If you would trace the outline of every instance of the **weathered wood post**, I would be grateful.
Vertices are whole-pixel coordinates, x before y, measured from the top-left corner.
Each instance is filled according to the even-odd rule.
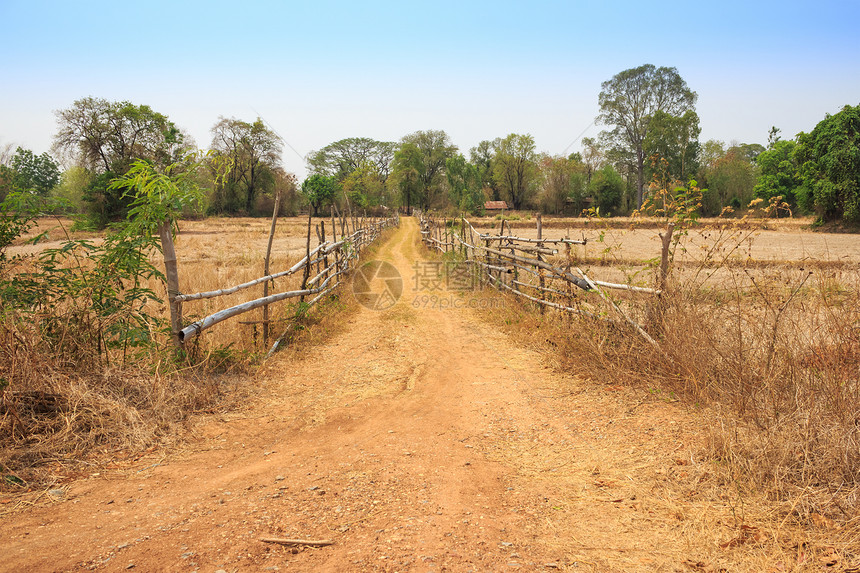
[[[666,232],[659,234],[662,244],[660,270],[658,280],[657,288],[662,291],[666,287],[669,271],[669,258],[670,248],[674,227],[674,223],[669,223]]]
[[[174,346],[178,349],[183,347],[180,338],[180,333],[182,329],[182,303],[175,299],[180,294],[178,274],[178,266],[172,232],[172,224],[170,220],[166,220],[159,225],[159,232],[164,260],[168,299],[171,322],[171,336]]]
[[[332,234],[332,242],[337,242],[337,228],[335,222],[334,206],[332,204],[330,207],[331,218]]]
[[[539,242],[537,244],[538,248],[542,248],[545,244],[541,242],[542,236],[542,214],[538,211],[536,220],[537,232],[537,238]],[[539,267],[538,269],[539,275],[539,284],[541,291],[541,298],[546,297],[545,284],[545,278],[543,269]],[[536,257],[538,261],[544,261],[541,254],[538,250]],[[543,305],[539,305],[541,314],[545,314],[546,307]]]
[[[320,224],[321,233],[320,238],[320,245],[326,242],[325,220],[323,220]],[[324,253],[323,262],[322,269],[328,269],[329,265],[328,255]],[[328,278],[330,272],[326,270],[326,276],[321,278],[323,281]]]
[[[502,257],[497,255],[496,260],[497,264],[499,268],[496,272],[497,274],[497,284],[501,283],[503,279],[501,268],[504,264]],[[505,219],[503,218],[501,223],[499,237],[500,237],[498,245],[499,249],[499,252],[501,252],[504,241],[501,237],[505,236]]]
[[[281,195],[279,188],[276,193],[274,208],[264,263],[264,271],[263,276],[268,276],[270,273],[270,258],[280,205]],[[267,344],[269,333],[269,305],[263,305],[263,343]],[[263,282],[263,296],[266,297],[269,293],[269,281]]]
[[[653,324],[657,332],[662,334],[664,327],[665,304],[666,288],[668,284],[668,277],[670,270],[670,249],[674,227],[674,223],[669,223],[665,233],[658,233],[661,240],[661,260],[657,280],[657,286],[658,292],[654,304],[648,306],[647,316],[649,323]]]
[[[312,214],[312,210],[309,208],[308,222],[307,227],[306,250],[306,261],[305,261],[303,277],[301,285],[301,290],[306,290],[309,277],[310,267],[310,244],[311,236]],[[300,298],[300,302],[304,302],[305,297],[303,294]]]

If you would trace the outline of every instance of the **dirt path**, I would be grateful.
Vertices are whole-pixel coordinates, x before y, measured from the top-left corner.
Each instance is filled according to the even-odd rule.
[[[719,548],[739,531],[735,502],[708,480],[708,466],[697,459],[697,422],[677,406],[621,388],[603,388],[551,371],[539,355],[482,323],[473,309],[423,307],[412,290],[413,263],[423,257],[414,220],[407,219],[376,256],[394,264],[404,278],[404,294],[394,307],[381,311],[363,309],[340,334],[299,361],[276,355],[260,372],[265,394],[248,412],[207,422],[190,451],[149,457],[121,475],[100,475],[76,482],[52,503],[0,521],[0,571],[134,570],[139,571],[482,571],[533,570],[608,571],[691,571],[727,563],[730,570],[758,570],[768,542]],[[291,549],[258,541],[263,536],[335,541],[329,547]],[[470,296],[437,291],[436,295],[463,307]]]

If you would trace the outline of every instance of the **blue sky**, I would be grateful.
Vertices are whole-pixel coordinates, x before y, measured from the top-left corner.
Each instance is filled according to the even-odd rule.
[[[464,153],[479,142],[515,132],[532,134],[540,151],[555,154],[579,150],[578,136],[596,136],[602,127],[593,125],[601,83],[620,71],[647,63],[675,67],[697,95],[703,139],[764,143],[773,124],[787,137],[810,130],[827,114],[860,102],[860,0],[805,2],[713,2],[459,1],[273,2],[253,1],[163,2],[0,0],[1,53],[0,144],[22,145],[40,153],[49,149],[56,127],[55,112],[86,96],[146,104],[165,114],[205,148],[210,142],[209,130],[221,115],[251,121],[259,115],[291,145],[284,150],[284,167],[304,178],[304,154],[347,136],[394,140],[417,130],[444,129]]]

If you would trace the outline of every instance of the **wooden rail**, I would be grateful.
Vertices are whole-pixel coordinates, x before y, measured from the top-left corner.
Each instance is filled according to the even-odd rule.
[[[645,304],[662,295],[662,289],[597,280],[588,276],[577,266],[572,246],[588,244],[588,239],[556,238],[543,238],[541,215],[537,216],[537,238],[518,237],[506,231],[503,220],[498,234],[480,233],[465,217],[437,219],[425,213],[418,213],[422,240],[428,248],[443,253],[453,253],[454,259],[470,265],[483,283],[537,304],[543,309],[552,309],[594,318],[605,315],[589,299],[588,293],[597,294],[610,308],[652,345],[657,343],[630,315],[636,304],[633,299],[627,298],[625,307],[605,294],[606,289],[624,291],[633,295],[651,295]],[[657,279],[658,288],[664,285],[668,262],[668,250],[664,241],[660,273]]]
[[[354,269],[363,250],[377,239],[386,228],[399,225],[399,216],[382,219],[369,219],[365,217],[352,220],[352,230],[350,234],[350,222],[345,217],[340,219],[341,235],[339,240],[325,241],[325,223],[321,222],[317,227],[318,246],[310,248],[311,221],[309,217],[306,255],[289,269],[271,274],[234,286],[204,292],[184,294],[178,293],[170,300],[180,309],[178,318],[172,315],[173,335],[180,345],[192,339],[205,330],[228,319],[288,299],[314,296],[306,305],[310,307],[317,303],[321,298],[341,284],[341,277]],[[182,328],[181,304],[228,295],[262,284],[267,286],[275,279],[300,273],[303,277],[301,288],[294,290],[268,295],[266,289],[263,296],[218,311]],[[331,228],[337,238],[337,222],[333,212]],[[271,350],[277,347],[279,340]]]

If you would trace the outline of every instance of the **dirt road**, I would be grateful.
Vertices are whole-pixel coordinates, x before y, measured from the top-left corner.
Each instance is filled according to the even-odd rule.
[[[678,406],[641,391],[599,386],[554,371],[523,341],[512,340],[480,321],[479,310],[467,309],[470,293],[413,291],[414,262],[423,258],[415,220],[407,219],[376,256],[398,268],[405,285],[399,303],[385,310],[362,309],[345,329],[300,359],[276,355],[259,372],[264,395],[242,413],[210,419],[197,430],[197,440],[183,452],[156,452],[122,473],[95,475],[74,483],[47,504],[0,521],[0,570],[5,571],[391,571],[690,571],[723,564],[731,570],[759,570],[768,542],[719,545],[738,536],[737,503],[709,478],[708,466],[697,457],[701,423]],[[289,548],[259,541],[262,536],[334,542],[330,546]],[[455,304],[443,309],[421,301],[426,293]]]

